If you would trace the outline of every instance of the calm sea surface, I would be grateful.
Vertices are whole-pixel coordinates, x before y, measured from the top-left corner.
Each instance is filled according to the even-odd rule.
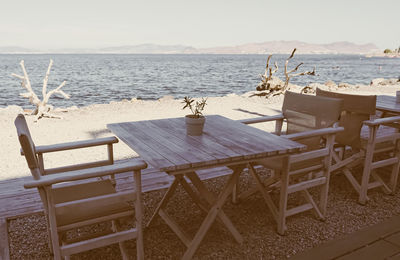
[[[50,103],[59,107],[78,106],[130,99],[134,97],[144,99],[157,99],[168,94],[179,99],[187,95],[196,97],[205,96],[223,96],[230,93],[240,94],[254,90],[260,80],[259,74],[263,74],[267,55],[134,55],[64,54],[34,54],[26,55],[18,54],[0,55],[0,107],[15,105],[30,107],[27,99],[20,97],[19,93],[24,92],[18,79],[11,77],[11,73],[23,75],[19,63],[23,58],[33,89],[40,98],[43,79],[50,59],[55,61],[49,78],[48,89],[54,89],[64,80],[68,81],[63,90],[72,97],[68,100],[54,96],[50,99]],[[368,84],[374,78],[400,78],[400,59],[379,57],[369,58],[356,55],[296,55],[289,63],[289,69],[294,68],[300,61],[304,63],[298,71],[311,70],[315,65],[317,76],[303,76],[292,78],[291,83],[302,85],[306,85],[313,82],[323,83],[327,81]],[[276,75],[284,80],[283,71],[284,62],[288,55],[273,55],[271,62],[278,61],[279,70]]]

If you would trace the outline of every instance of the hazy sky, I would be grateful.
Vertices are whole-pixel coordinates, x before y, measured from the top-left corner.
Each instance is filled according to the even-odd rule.
[[[142,0],[94,0],[1,0],[0,11],[0,46],[17,46],[31,48],[91,48],[126,45],[132,45],[144,43],[189,45],[195,47],[209,47],[278,40],[297,40],[313,43],[328,43],[336,41],[348,41],[361,44],[366,43],[374,43],[380,48],[397,48],[400,44],[400,0],[273,0],[244,0],[240,1],[200,0],[195,1],[187,0]]]

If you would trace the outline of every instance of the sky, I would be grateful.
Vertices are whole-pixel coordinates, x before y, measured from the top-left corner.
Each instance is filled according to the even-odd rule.
[[[198,48],[222,46],[232,46],[246,43],[285,40],[295,40],[321,44],[339,41],[347,41],[359,44],[374,43],[381,49],[389,48],[393,49],[400,47],[400,0],[277,0],[273,1],[267,0],[199,0],[195,1],[189,0],[73,0],[1,0],[0,11],[0,47],[13,46],[48,49],[67,48],[97,48],[148,43],[167,45],[186,45]]]

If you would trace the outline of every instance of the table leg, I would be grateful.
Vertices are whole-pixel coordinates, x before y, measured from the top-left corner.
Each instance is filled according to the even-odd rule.
[[[178,177],[176,176],[173,182],[169,188],[168,189],[161,201],[157,207],[151,218],[147,224],[146,227],[149,227],[153,222],[155,218],[159,213],[160,209],[161,209],[167,204],[169,200],[176,190],[176,188],[179,183],[179,175]],[[181,178],[183,177],[181,176],[180,176]]]
[[[240,192],[239,187],[239,180],[240,174],[238,174],[233,187],[232,196],[232,202],[233,204],[237,204],[238,202],[239,197],[238,199],[238,197]],[[233,168],[232,170],[234,170]]]
[[[249,166],[249,171],[251,175],[252,175],[256,182],[256,184],[263,197],[275,220],[276,221],[278,221],[278,212],[277,208],[274,203],[270,195],[267,190],[266,186],[265,186],[252,165]],[[272,176],[271,181],[272,182],[267,184],[272,184],[274,180]]]
[[[197,249],[208,230],[216,218],[221,221],[232,234],[238,243],[243,243],[243,238],[223,211],[222,207],[229,195],[231,195],[234,186],[245,165],[240,165],[234,169],[234,171],[218,197],[215,197],[213,193],[208,190],[195,172],[184,173],[192,182],[193,186],[188,184],[183,175],[175,175],[174,181],[160,202],[147,225],[147,227],[153,222],[155,217],[159,215],[188,248],[183,257],[183,259],[190,259]],[[191,241],[189,237],[169,215],[164,210],[168,202],[176,190],[178,184],[181,184],[187,193],[200,208],[207,213],[207,215],[193,239]]]
[[[207,213],[209,209],[209,205],[206,204],[197,193],[193,189],[185,179],[186,178],[180,178],[180,183],[188,194],[199,207],[202,210]]]
[[[208,203],[209,203],[210,207],[216,203],[216,199],[213,193],[208,190],[203,183],[199,178],[196,173],[192,172],[185,175],[191,180],[194,187],[198,190],[199,194],[205,198]],[[222,221],[238,243],[243,243],[243,238],[226,215],[222,209],[218,211],[218,218]],[[232,187],[231,189],[232,191],[238,177],[246,165],[241,165],[236,167],[227,184],[232,182]]]
[[[241,174],[240,173],[239,169],[243,169],[245,167],[238,167],[236,171],[233,173],[225,186],[223,190],[219,195],[217,200],[213,204],[206,217],[203,221],[198,231],[191,242],[189,246],[182,259],[191,259],[196,251],[207,232],[216,218],[222,211],[222,207],[228,197],[231,193],[237,177],[237,174]],[[207,192],[201,193],[209,198],[209,193],[208,189]],[[227,227],[232,233],[231,227]],[[192,173],[191,175],[194,180],[193,176],[196,174]],[[220,219],[224,222],[224,217]],[[229,223],[231,221],[228,219]],[[241,237],[239,233],[240,239]],[[196,175],[197,178],[199,177]],[[234,229],[233,225],[232,226]]]

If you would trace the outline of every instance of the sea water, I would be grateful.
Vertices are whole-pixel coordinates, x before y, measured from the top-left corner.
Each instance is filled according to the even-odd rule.
[[[12,73],[23,75],[19,62],[24,59],[26,69],[30,78],[31,84],[37,95],[41,98],[43,79],[47,70],[50,58],[54,60],[48,83],[48,90],[55,88],[65,80],[68,81],[62,90],[72,97],[64,100],[61,96],[54,96],[50,99],[50,103],[58,107],[82,106],[134,98],[154,100],[167,95],[179,98],[186,96],[198,97],[209,96],[222,96],[232,93],[241,94],[255,89],[260,80],[260,76],[265,70],[267,55],[157,55],[135,54],[1,54],[0,59],[0,107],[15,105],[30,107],[27,99],[20,96],[20,93],[27,92],[20,86],[20,80],[11,76]],[[288,68],[292,69],[300,63],[304,63],[297,72],[310,71],[315,67],[317,75],[293,77],[290,82],[296,84],[304,86],[314,82],[323,83],[330,79],[336,83],[344,82],[352,84],[369,84],[373,78],[400,78],[400,58],[375,57],[369,58],[359,55],[296,55],[289,62]],[[276,61],[279,68],[275,75],[284,80],[284,63],[289,55],[272,55],[271,66]]]

